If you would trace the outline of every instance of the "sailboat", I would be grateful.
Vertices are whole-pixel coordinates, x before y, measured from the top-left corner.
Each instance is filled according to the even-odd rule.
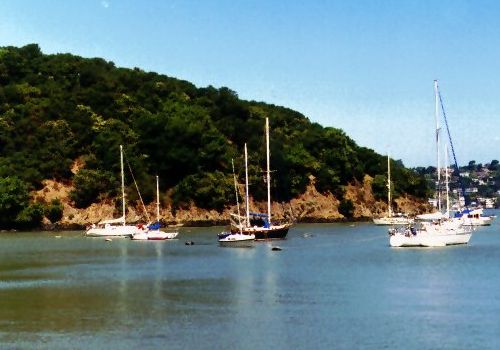
[[[446,205],[448,209],[446,213],[442,213],[441,202],[441,192],[440,145],[439,104],[440,100],[438,84],[437,80],[434,81],[435,103],[436,133],[437,163],[437,176],[436,189],[438,200],[438,211],[434,213],[418,215],[417,219],[423,220],[416,225],[409,225],[405,227],[394,227],[389,229],[389,242],[391,247],[412,247],[416,246],[437,247],[441,247],[450,245],[467,244],[471,238],[472,232],[469,226],[464,226],[462,220],[453,220],[449,219],[449,204]],[[441,106],[444,115],[444,109],[441,101]]]
[[[388,215],[380,218],[373,219],[374,224],[379,225],[407,225],[412,223],[413,219],[409,218],[409,217],[402,214],[395,214],[392,212],[391,189],[391,179],[390,160],[389,153],[387,156],[388,179],[387,183],[388,193]]]
[[[246,193],[247,207],[246,216],[242,222],[240,219],[238,223],[232,222],[231,232],[241,232],[245,234],[254,234],[256,240],[285,239],[288,232],[292,224],[290,223],[282,223],[278,224],[272,222],[271,209],[271,201],[270,188],[271,184],[270,171],[269,131],[269,119],[266,118],[265,130],[266,138],[266,150],[267,168],[266,172],[267,194],[267,213],[253,213],[249,212],[248,201],[248,184],[247,161],[247,153],[245,148],[246,187]],[[238,215],[238,220],[242,217]]]
[[[221,245],[237,245],[241,243],[247,243],[255,240],[255,234],[251,233],[244,233],[243,230],[241,220],[239,201],[238,188],[234,167],[234,162],[232,159],[232,164],[234,184],[238,215],[239,225],[239,230],[235,232],[233,230],[225,231],[219,234],[218,235],[218,240]],[[245,146],[245,155],[246,153],[246,144]]]
[[[162,240],[173,239],[177,237],[179,231],[172,231],[166,232],[160,230],[160,210],[159,187],[159,179],[157,175],[156,178],[156,222],[148,225],[141,226],[141,231],[133,234],[131,237],[132,240]]]
[[[93,225],[87,229],[85,235],[91,237],[108,237],[112,236],[119,237],[130,237],[134,234],[140,232],[140,229],[134,225],[127,225],[125,217],[126,215],[125,189],[124,178],[123,145],[120,145],[120,154],[121,176],[122,207],[122,215],[120,218],[105,220]]]

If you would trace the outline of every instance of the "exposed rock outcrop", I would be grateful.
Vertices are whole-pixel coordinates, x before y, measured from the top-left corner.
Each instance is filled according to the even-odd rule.
[[[338,208],[340,202],[331,192],[323,193],[318,192],[314,185],[314,178],[310,178],[310,183],[303,194],[287,203],[272,202],[272,209],[273,217],[277,219],[293,217],[299,222],[332,222],[346,220],[343,215],[339,213]],[[91,223],[95,223],[107,218],[120,217],[119,202],[107,199],[83,209],[74,208],[69,197],[72,186],[51,180],[45,180],[43,189],[33,194],[36,200],[42,202],[49,202],[56,198],[61,200],[64,208],[63,217],[56,227],[83,227]],[[236,211],[236,206],[229,207],[220,212],[213,210],[204,210],[192,204],[186,209],[174,209],[168,205],[160,210],[161,220],[169,224],[180,224],[190,226],[212,225],[228,223],[229,214]],[[362,183],[355,182],[345,187],[344,198],[352,201],[354,207],[353,218],[348,219],[362,220],[384,215],[387,211],[387,203],[375,200],[371,187],[372,178],[366,175]],[[407,197],[396,198],[397,210],[412,214],[421,213],[430,209],[427,203]],[[129,203],[127,210],[127,221],[132,222],[146,221],[140,203]],[[251,199],[250,204],[252,211],[267,212],[267,202],[257,202]],[[156,212],[155,203],[151,203],[146,206],[150,216]]]

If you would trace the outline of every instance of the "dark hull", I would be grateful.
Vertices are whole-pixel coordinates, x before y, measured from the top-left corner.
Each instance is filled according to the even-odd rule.
[[[246,230],[244,229],[243,228],[242,233],[254,234],[255,236],[255,240],[272,240],[285,239],[289,230],[290,226],[286,226],[284,227],[275,228],[267,229],[263,229],[261,230],[257,228],[257,229],[254,228],[250,230]],[[240,231],[238,229],[232,228],[236,232]]]

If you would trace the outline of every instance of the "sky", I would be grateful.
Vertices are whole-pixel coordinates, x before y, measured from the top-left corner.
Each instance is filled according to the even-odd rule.
[[[406,166],[428,166],[436,163],[434,100],[433,80],[438,79],[459,164],[467,164],[471,159],[483,164],[500,158],[500,83],[500,2],[480,0],[375,0],[343,1],[299,0],[48,0],[1,0],[0,5],[0,46],[21,46],[31,43],[38,43],[44,53],[70,53],[86,57],[101,57],[121,67],[135,67],[190,81],[198,86],[230,87],[244,100],[255,100],[285,106],[301,112],[313,122],[342,129],[358,144],[403,161]]]

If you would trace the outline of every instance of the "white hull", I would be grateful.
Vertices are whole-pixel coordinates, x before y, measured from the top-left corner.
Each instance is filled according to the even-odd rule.
[[[174,231],[175,232],[165,232],[157,230],[153,230],[153,231],[142,232],[132,235],[131,239],[134,240],[165,240],[177,238],[178,232]]]
[[[413,223],[413,219],[402,217],[383,217],[381,218],[373,219],[373,223],[376,225],[407,225]]]
[[[488,226],[492,224],[493,218],[491,217],[480,217],[478,218],[462,218],[463,224],[463,225],[468,226]]]
[[[256,235],[252,234],[230,233],[232,234],[226,235],[222,238],[219,238],[219,243],[228,243],[233,244],[231,243],[248,242],[253,241],[255,240],[255,236]]]
[[[130,225],[111,225],[104,227],[95,227],[91,228],[86,231],[85,235],[89,237],[130,237],[136,233],[140,233],[140,230],[136,226]]]
[[[407,236],[400,234],[395,235],[390,237],[390,243],[389,241],[391,247],[442,247],[452,245],[467,244],[471,237],[472,233],[450,234],[437,235],[431,234],[417,233],[417,235],[411,235]]]
[[[472,232],[469,228],[465,228],[459,220],[449,220],[439,224],[435,223],[425,222],[421,223],[421,227],[417,230],[411,230],[407,229],[401,230],[393,230],[389,242],[391,247],[416,247],[420,246],[427,247],[441,247],[450,245],[467,244],[471,238]]]

